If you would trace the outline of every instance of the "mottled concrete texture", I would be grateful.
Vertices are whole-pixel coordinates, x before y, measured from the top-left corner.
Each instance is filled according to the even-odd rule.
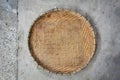
[[[19,0],[18,3],[18,27],[17,24],[17,0],[0,0],[0,52],[0,80],[120,80],[120,0]],[[42,67],[38,67],[37,63],[34,60],[31,56],[28,47],[28,36],[31,26],[36,18],[37,18],[42,14],[47,11],[52,9],[55,8],[63,8],[70,9],[72,10],[80,13],[88,19],[91,23],[96,33],[97,45],[96,51],[94,57],[88,65],[88,66],[79,72],[74,74],[68,75],[55,74],[43,69]],[[17,66],[17,53],[18,55],[18,67]]]
[[[18,28],[19,36],[19,52],[18,59],[19,57],[18,64],[18,79],[21,80],[120,80],[120,33],[120,0],[20,0],[19,3],[19,9],[18,7],[19,15],[19,24]],[[79,72],[74,74],[69,75],[65,75],[55,74],[47,71],[38,66],[34,60],[31,56],[28,47],[28,36],[30,28],[34,21],[38,17],[43,13],[49,10],[53,9],[54,8],[63,8],[70,9],[72,10],[80,13],[88,19],[91,23],[95,29],[97,41],[97,45],[96,52],[93,59],[91,61],[86,68]]]
[[[0,0],[0,80],[16,80],[17,78],[17,0]]]

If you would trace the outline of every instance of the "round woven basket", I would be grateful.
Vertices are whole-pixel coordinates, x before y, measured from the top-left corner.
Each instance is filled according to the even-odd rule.
[[[92,28],[89,22],[82,16],[78,13],[72,11],[66,10],[53,10],[44,14],[37,19],[34,23],[30,31],[29,38],[29,47],[32,55],[35,60],[38,64],[39,65],[48,70],[52,72],[59,73],[69,73],[78,71],[82,69],[88,64],[90,60],[93,56],[95,49],[95,36]]]

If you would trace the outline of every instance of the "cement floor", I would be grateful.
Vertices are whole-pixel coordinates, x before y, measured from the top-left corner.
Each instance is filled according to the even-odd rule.
[[[119,80],[120,78],[120,26],[120,0],[75,0],[77,1],[69,0],[18,0],[20,1],[14,0],[0,0],[0,52],[0,80]],[[79,72],[74,74],[68,75],[55,74],[43,69],[42,67],[38,67],[37,63],[34,60],[31,56],[28,47],[28,36],[31,26],[36,19],[38,17],[48,10],[54,9],[55,8],[61,8],[70,9],[72,10],[80,13],[88,19],[91,23],[96,33],[97,45],[96,51],[94,57],[88,65],[88,66]]]

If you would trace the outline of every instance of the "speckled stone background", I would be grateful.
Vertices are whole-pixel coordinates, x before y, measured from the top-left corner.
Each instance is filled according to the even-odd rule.
[[[120,0],[18,0],[20,1],[14,0],[0,0],[0,80],[120,80]],[[55,74],[43,69],[41,68],[43,67],[39,67],[30,54],[30,52],[28,48],[28,37],[30,28],[34,21],[38,17],[45,12],[54,8],[63,8],[70,9],[77,12],[81,13],[84,16],[90,21],[93,26],[96,33],[97,45],[96,51],[94,56],[93,58],[86,68],[85,68],[79,72],[74,74],[68,75]]]
[[[18,24],[17,19],[17,0],[0,0],[0,80],[17,80],[17,47],[18,49],[17,43],[18,45],[17,38],[17,27],[18,29],[17,22]]]

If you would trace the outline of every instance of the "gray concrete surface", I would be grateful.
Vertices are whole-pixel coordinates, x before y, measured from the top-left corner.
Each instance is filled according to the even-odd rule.
[[[16,80],[17,78],[17,0],[0,0],[0,80]]]
[[[17,0],[0,0],[0,56],[0,80],[120,80],[120,28],[120,0],[19,0],[18,3],[18,27],[17,24]],[[97,45],[96,52],[93,59],[91,61],[86,68],[77,73],[71,74],[72,75],[67,75],[55,74],[43,69],[43,68],[37,65],[37,64],[31,56],[28,47],[28,36],[31,26],[36,19],[38,17],[47,11],[52,9],[55,8],[63,8],[70,9],[77,12],[81,13],[84,16],[90,21],[93,26],[96,33]],[[18,67],[17,64],[17,58],[18,60]],[[18,53],[18,58],[17,56]],[[18,73],[17,71],[18,68]]]
[[[18,10],[19,14],[19,24],[18,28],[19,32],[19,44],[18,67],[18,79],[21,80],[36,80],[34,79],[41,80],[120,80],[120,33],[120,0],[20,0],[19,2],[19,6]],[[81,13],[84,16],[90,21],[94,28],[96,33],[97,43],[97,47],[96,52],[93,59],[91,61],[86,68],[79,72],[74,74],[68,75],[55,74],[43,69],[42,67],[39,67],[31,56],[28,47],[28,37],[27,39],[32,23],[33,25],[34,20],[42,14],[47,11],[52,9],[54,8],[63,8],[70,9],[77,12]]]

